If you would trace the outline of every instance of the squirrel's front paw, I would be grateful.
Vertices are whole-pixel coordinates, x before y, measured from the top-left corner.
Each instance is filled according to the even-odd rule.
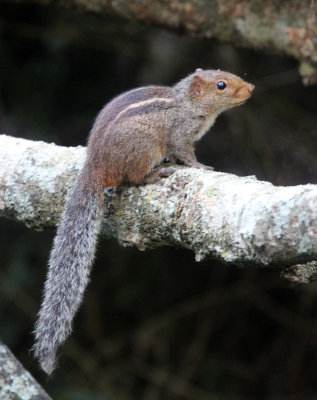
[[[210,171],[214,170],[214,168],[210,166],[207,166],[198,162],[195,162],[192,166],[192,167],[201,169],[210,170]]]
[[[150,184],[158,182],[162,179],[161,178],[169,177],[171,175],[175,172],[175,169],[170,167],[166,167],[168,168],[160,168],[151,172],[151,173],[144,177],[143,182],[144,183]]]

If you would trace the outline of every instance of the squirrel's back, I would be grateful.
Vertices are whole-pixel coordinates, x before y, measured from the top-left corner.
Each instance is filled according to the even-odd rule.
[[[175,99],[172,87],[150,86],[128,91],[115,98],[103,108],[97,117],[88,141],[86,165],[90,180],[101,179],[100,186],[117,186],[125,182],[141,183],[144,177],[152,168],[163,160],[167,153],[166,138],[167,125],[171,118],[171,109],[174,105]]]

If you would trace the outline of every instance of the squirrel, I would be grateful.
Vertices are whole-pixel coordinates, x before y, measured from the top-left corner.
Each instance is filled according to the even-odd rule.
[[[197,161],[194,151],[194,143],[200,139],[214,123],[217,116],[223,111],[243,104],[252,94],[254,86],[235,75],[218,70],[203,70],[199,68],[173,86],[147,86],[128,91],[116,97],[103,108],[97,117],[91,131],[88,142],[86,159],[77,179],[75,186],[65,206],[50,255],[49,266],[42,303],[35,329],[35,342],[33,350],[42,368],[47,374],[51,374],[56,366],[56,356],[58,348],[70,334],[72,329],[72,321],[82,301],[84,291],[87,285],[103,217],[104,192],[106,188],[119,186],[125,183],[140,184],[153,183],[175,172],[172,168],[156,168],[166,159],[173,161],[178,160],[189,167],[211,169]]]

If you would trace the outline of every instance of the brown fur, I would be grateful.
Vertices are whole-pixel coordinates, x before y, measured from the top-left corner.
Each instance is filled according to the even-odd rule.
[[[50,256],[48,277],[45,286],[44,297],[35,332],[36,340],[34,349],[43,369],[50,374],[56,366],[56,353],[59,347],[71,332],[73,318],[81,302],[84,291],[88,281],[103,216],[104,189],[110,186],[115,187],[127,182],[138,184],[147,182],[152,183],[172,172],[171,168],[153,170],[166,158],[173,160],[179,159],[187,166],[211,169],[197,162],[194,151],[194,145],[214,123],[216,117],[223,111],[241,104],[249,98],[254,87],[236,76],[226,72],[209,70],[205,71],[199,69],[172,87],[162,87],[152,86],[140,88],[124,93],[108,103],[98,115],[89,137],[86,160],[74,189],[65,207]],[[219,90],[216,84],[221,80],[228,86],[223,90]]]

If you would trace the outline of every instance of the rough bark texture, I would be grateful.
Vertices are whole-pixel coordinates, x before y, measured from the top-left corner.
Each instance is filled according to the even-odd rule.
[[[313,261],[305,264],[297,264],[287,268],[281,273],[281,277],[289,281],[296,283],[311,283],[317,280],[317,261]]]
[[[276,187],[269,183],[259,181],[254,177],[239,177],[218,172],[212,172],[184,167],[179,167],[173,175],[159,184],[135,187],[127,186],[114,190],[107,190],[103,231],[104,235],[115,238],[124,246],[136,246],[142,250],[166,244],[185,247],[195,251],[197,261],[210,257],[226,262],[243,265],[257,265],[261,266],[274,265],[281,267],[298,263],[305,263],[317,259],[317,185],[304,185],[289,187]],[[31,227],[40,229],[57,224],[64,204],[66,196],[85,157],[85,147],[67,148],[41,142],[37,142],[0,135],[0,215],[18,220]]]
[[[80,8],[82,10],[96,13],[100,15],[110,14],[163,26],[175,31],[184,31],[188,34],[210,38],[214,37],[221,40],[231,41],[238,45],[288,54],[298,59],[300,63],[300,70],[305,84],[317,83],[317,5],[315,0],[290,0],[286,1],[266,0],[190,0],[186,1],[180,0],[159,1],[153,0],[33,0],[33,2],[41,4],[50,4]],[[23,3],[31,0],[18,0]]]
[[[35,380],[28,371],[25,370],[21,364],[4,344],[0,340],[0,399],[31,400],[49,400],[51,399],[42,388]]]

